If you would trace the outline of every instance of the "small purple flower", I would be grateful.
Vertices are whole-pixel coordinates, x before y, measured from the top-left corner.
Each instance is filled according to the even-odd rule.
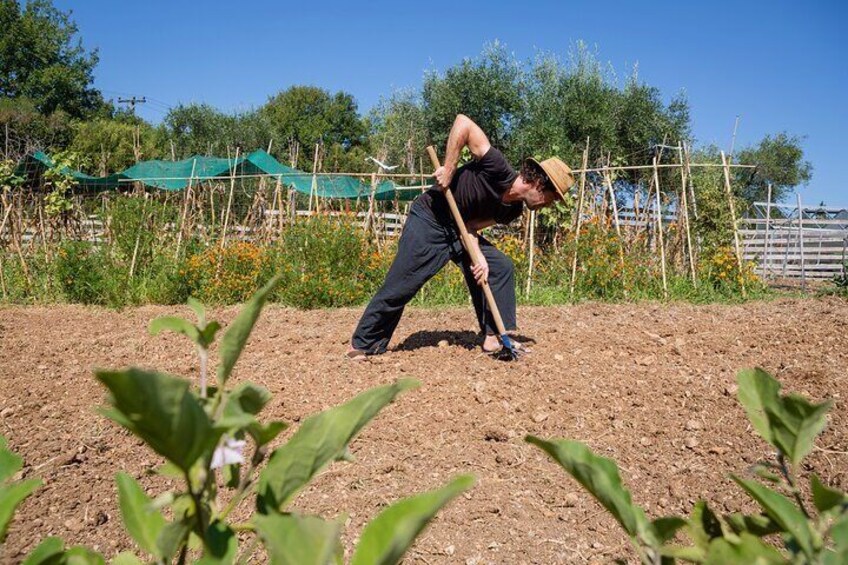
[[[211,466],[212,470],[231,464],[240,464],[244,462],[243,450],[246,444],[245,440],[236,440],[232,438],[226,437],[216,449],[213,455]]]

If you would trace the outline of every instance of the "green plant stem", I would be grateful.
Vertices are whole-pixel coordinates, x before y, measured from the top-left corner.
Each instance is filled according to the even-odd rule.
[[[796,501],[807,519],[811,519],[811,517],[805,506],[792,475],[788,468],[784,454],[779,452],[778,455],[778,460],[781,472],[787,482]]]
[[[199,536],[206,545],[206,532],[207,526],[205,518],[200,494],[195,492],[193,488],[189,474],[186,470],[184,474],[188,489],[194,503],[199,526]]]
[[[249,480],[244,483],[244,485],[240,484],[239,489],[224,509],[219,516],[223,521],[242,501],[248,493],[248,488],[253,485],[253,481]]]
[[[657,561],[651,558],[646,550],[642,545],[637,537],[629,537],[634,549],[639,557],[640,562],[644,565],[659,565],[659,561]]]
[[[234,531],[239,532],[255,532],[255,528],[252,524],[248,523],[236,523],[234,524],[230,524],[230,528]]]
[[[249,491],[249,487],[253,486],[253,481],[251,477],[257,466],[262,460],[262,458],[257,458],[256,454],[259,450],[258,446],[251,459],[251,463],[246,473],[241,478],[235,494],[224,509],[219,515],[219,519],[223,520],[228,516],[231,511],[235,509],[244,498]]]
[[[178,559],[178,565],[184,565],[186,560],[188,547],[188,546],[187,542],[182,548]]]
[[[197,347],[200,363],[200,380],[201,398],[205,399],[207,395],[207,375],[208,353],[206,348],[199,346]]]

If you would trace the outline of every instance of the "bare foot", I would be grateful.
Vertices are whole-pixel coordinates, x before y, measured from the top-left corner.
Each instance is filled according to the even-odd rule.
[[[487,353],[498,351],[502,347],[499,338],[495,335],[487,335],[484,340],[482,347],[483,351]]]
[[[365,352],[356,349],[351,346],[345,354],[346,358],[352,361],[366,361],[367,357]]]

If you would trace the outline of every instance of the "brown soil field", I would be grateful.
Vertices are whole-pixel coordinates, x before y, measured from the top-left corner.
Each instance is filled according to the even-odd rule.
[[[772,456],[768,447],[751,429],[734,393],[736,371],[759,364],[774,374],[788,390],[816,399],[835,399],[828,425],[804,469],[843,489],[848,488],[848,422],[843,395],[848,395],[848,303],[838,299],[783,299],[739,305],[599,304],[519,309],[520,335],[533,341],[533,352],[514,364],[492,360],[476,350],[472,309],[410,310],[403,318],[391,352],[358,364],[343,358],[345,343],[362,310],[300,311],[268,306],[236,368],[235,381],[249,380],[267,387],[275,396],[262,415],[296,424],[312,413],[339,404],[365,389],[403,377],[417,377],[423,386],[400,396],[350,446],[356,461],[331,465],[295,500],[295,508],[329,517],[349,515],[344,541],[350,548],[365,524],[388,502],[440,485],[458,473],[473,472],[478,484],[440,513],[408,554],[407,563],[544,564],[634,559],[627,538],[605,511],[549,458],[522,440],[526,434],[577,439],[618,462],[625,482],[649,516],[688,513],[698,498],[707,499],[718,511],[754,510],[744,493],[729,478],[730,473],[746,474],[756,461]],[[150,473],[162,461],[139,441],[95,412],[106,394],[92,376],[92,368],[139,366],[190,377],[196,374],[196,356],[185,338],[171,334],[152,338],[147,331],[148,322],[160,314],[190,314],[187,307],[141,307],[120,312],[75,306],[0,307],[0,432],[24,459],[23,477],[41,477],[46,484],[20,506],[1,556],[4,563],[16,563],[44,537],[58,534],[70,544],[85,544],[111,556],[134,545],[122,529],[114,477],[120,469],[133,474],[154,495],[168,488],[167,480]],[[225,322],[234,318],[237,308],[219,308],[211,314]]]

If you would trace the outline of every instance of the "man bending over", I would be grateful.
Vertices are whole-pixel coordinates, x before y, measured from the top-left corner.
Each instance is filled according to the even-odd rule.
[[[493,147],[480,127],[465,115],[457,115],[450,132],[444,162],[433,174],[437,183],[413,202],[400,239],[396,256],[381,287],[366,308],[352,336],[348,357],[356,359],[385,352],[406,305],[426,282],[435,275],[450,261],[457,263],[464,273],[483,337],[482,349],[491,354],[501,349],[497,331],[481,287],[484,281],[488,281],[507,331],[516,329],[516,307],[513,261],[476,232],[495,224],[508,224],[520,216],[525,205],[531,210],[538,210],[564,197],[574,181],[570,168],[557,157],[540,162],[530,158],[525,159],[518,173],[509,165],[501,151]],[[479,249],[482,262],[474,267],[460,242],[458,229],[452,218],[443,189],[451,188],[461,215],[471,236],[471,244]],[[468,147],[475,160],[457,169],[457,165],[463,147]]]

